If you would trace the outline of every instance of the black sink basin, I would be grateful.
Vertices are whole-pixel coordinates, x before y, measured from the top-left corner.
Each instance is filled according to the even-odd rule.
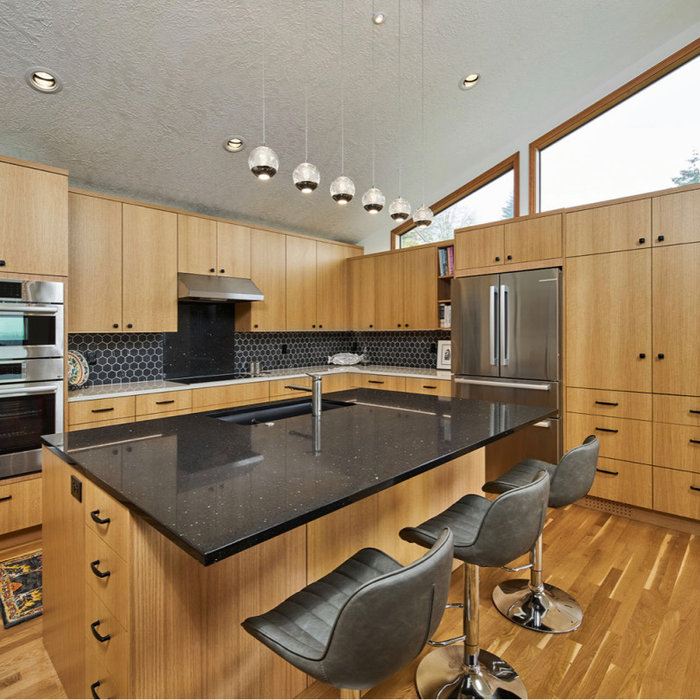
[[[249,407],[245,407],[216,411],[209,415],[219,420],[244,425],[252,425],[271,422],[291,417],[313,413],[311,398],[306,399],[299,399]],[[353,403],[322,399],[322,411],[332,410],[353,405]]]

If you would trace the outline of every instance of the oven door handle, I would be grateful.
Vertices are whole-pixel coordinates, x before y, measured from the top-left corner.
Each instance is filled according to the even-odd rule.
[[[19,313],[26,313],[32,315],[54,315],[58,313],[60,307],[51,305],[23,305],[2,303],[4,304],[0,304],[0,315],[4,315],[6,313],[10,313],[14,314]]]
[[[19,397],[34,394],[42,394],[51,393],[55,394],[58,392],[58,388],[52,384],[47,386],[39,386],[20,389],[15,387],[4,389],[0,388],[0,397]]]

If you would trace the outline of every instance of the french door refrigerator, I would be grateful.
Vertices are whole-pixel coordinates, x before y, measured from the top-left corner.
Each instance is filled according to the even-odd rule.
[[[558,267],[453,279],[452,285],[452,363],[454,396],[531,405],[548,406],[560,411],[561,336],[560,329],[561,291],[561,271]],[[492,478],[527,456],[556,463],[561,455],[561,432],[558,412],[555,418],[548,419],[495,443],[487,448],[487,477]],[[495,425],[503,420],[508,407],[500,405],[493,408]]]

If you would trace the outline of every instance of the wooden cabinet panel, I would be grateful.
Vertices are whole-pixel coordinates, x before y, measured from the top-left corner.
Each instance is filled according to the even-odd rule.
[[[123,323],[128,332],[146,332],[150,331],[177,332],[177,216],[173,213],[145,207],[123,204]]]
[[[336,374],[324,375],[322,382],[322,389],[324,394],[334,392],[347,390],[357,386],[357,379],[358,375],[353,373],[344,373],[340,374]]]
[[[42,489],[41,474],[36,477],[0,486],[0,535],[42,524]]]
[[[700,190],[685,191],[652,198],[652,205],[653,246],[695,242],[700,241]]]
[[[598,465],[594,481],[588,495],[648,509],[652,509],[652,466],[604,458],[599,458]]]
[[[68,427],[69,431],[85,430],[114,425],[121,425],[135,422],[134,417],[125,417],[116,419],[95,421],[87,423],[70,423]]]
[[[178,411],[191,408],[192,404],[192,392],[189,390],[179,390],[177,391],[142,394],[135,396],[135,412],[137,416],[160,413]]]
[[[8,272],[66,276],[68,272],[68,176],[28,167],[0,162],[0,229],[2,236],[0,247],[0,257],[4,262],[3,271]]]
[[[514,263],[557,258],[562,257],[562,214],[549,215],[504,224],[504,250],[506,263]]]
[[[401,376],[370,374],[362,374],[359,386],[366,388],[394,391],[400,391],[402,392],[406,390],[406,378]]]
[[[346,313],[348,304],[346,270],[345,262],[349,249],[340,245],[328,244],[318,241],[316,245],[316,283],[317,293],[316,308],[318,329],[327,330],[345,330],[348,326]]]
[[[404,327],[404,264],[400,253],[391,254],[378,256],[375,260],[376,281],[375,288],[375,308],[376,328],[380,330],[397,330]]]
[[[360,257],[347,261],[350,305],[350,328],[354,330],[367,330],[376,328],[375,312],[376,308],[376,257]]]
[[[129,630],[129,604],[130,592],[128,564],[118,555],[96,534],[90,529],[85,530],[85,558],[82,570],[88,585],[124,628]],[[94,572],[109,573],[109,575],[100,577]]]
[[[85,505],[85,521],[86,527],[100,537],[100,539],[110,547],[125,560],[129,560],[129,539],[130,513],[126,507],[90,481],[85,479],[83,483],[83,497]],[[99,520],[109,520],[100,524]]]
[[[217,256],[217,235],[216,222],[212,220],[194,216],[177,214],[178,234],[178,271],[185,273],[212,275],[216,274]]]
[[[641,199],[614,205],[595,207],[565,214],[565,253],[567,257],[651,247],[651,199]]]
[[[71,697],[79,697],[120,698],[129,698],[128,685],[124,685],[127,681],[126,670],[113,671],[106,666],[99,653],[99,649],[86,638],[85,669],[85,685],[79,694]]]
[[[146,421],[173,417],[181,415],[187,415],[193,412],[191,408],[185,408],[187,409],[169,411],[160,413],[146,414],[137,416],[133,419],[135,423],[136,422],[142,422]]]
[[[653,467],[653,499],[654,509],[688,518],[700,519],[700,476],[696,473]]]
[[[627,391],[651,392],[651,251],[641,250],[573,258],[567,261],[565,303],[566,357],[566,377],[568,386]]]
[[[267,401],[269,397],[269,382],[263,381],[201,388],[192,390],[192,403],[193,411],[199,410],[209,407],[218,407],[238,405],[243,402],[254,403]]]
[[[655,424],[653,432],[653,465],[662,466],[682,470],[700,472],[700,427],[665,424]]]
[[[129,637],[128,633],[111,612],[91,589],[88,585],[86,591],[86,678],[88,691],[91,684],[100,679],[99,676],[104,672],[101,667],[118,677],[117,685],[124,693],[117,697],[127,697],[129,670]],[[105,641],[101,641],[97,638],[96,633],[103,637],[110,637]],[[98,694],[102,697],[108,697],[100,687]],[[95,635],[90,625],[94,625]]]
[[[497,225],[484,228],[472,229],[464,231],[455,231],[455,270],[460,270],[504,264],[504,225]]]
[[[289,385],[307,387],[311,388],[312,380],[308,375],[301,377],[295,377],[287,379],[271,380],[269,384],[270,399],[276,399],[298,397],[311,397],[311,393],[302,391],[298,391],[286,388]]]
[[[316,241],[310,239],[288,236],[286,243],[286,330],[307,330],[316,329]]]
[[[115,398],[68,402],[68,419],[71,426],[79,424],[110,420],[110,421],[133,417],[135,413],[135,396],[127,396]]]
[[[660,423],[669,423],[694,426],[700,427],[700,397],[677,396],[663,395],[654,395],[653,400],[653,421]]]
[[[586,437],[592,434],[598,437],[600,444],[599,456],[646,464],[651,464],[652,451],[652,422],[620,418],[612,418],[600,416],[593,416],[567,412],[565,430],[565,449],[570,449],[581,444]]]
[[[438,327],[437,310],[437,249],[432,246],[408,250],[399,254],[403,264],[403,327],[411,330],[422,329],[433,329]]]
[[[700,242],[686,245],[657,248],[653,252],[653,389],[655,393],[700,395],[700,315],[698,311],[698,299],[700,295]]]
[[[584,389],[568,387],[567,392],[567,411],[571,412],[605,416],[630,418],[642,420],[652,420],[652,398],[651,394]]]
[[[70,333],[119,331],[122,327],[122,206],[120,202],[69,192],[69,273],[70,283],[67,290],[67,328]]]
[[[451,396],[451,383],[449,380],[429,379],[410,377],[405,377],[405,391],[412,393],[426,394],[440,396]]]
[[[251,278],[251,233],[250,228],[225,222],[216,222],[217,237],[217,274],[234,277]]]

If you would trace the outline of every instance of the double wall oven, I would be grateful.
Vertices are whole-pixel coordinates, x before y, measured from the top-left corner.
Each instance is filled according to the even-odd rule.
[[[28,280],[0,280],[0,477],[14,476],[39,470],[41,463],[41,435],[63,431],[64,306],[63,283]]]

